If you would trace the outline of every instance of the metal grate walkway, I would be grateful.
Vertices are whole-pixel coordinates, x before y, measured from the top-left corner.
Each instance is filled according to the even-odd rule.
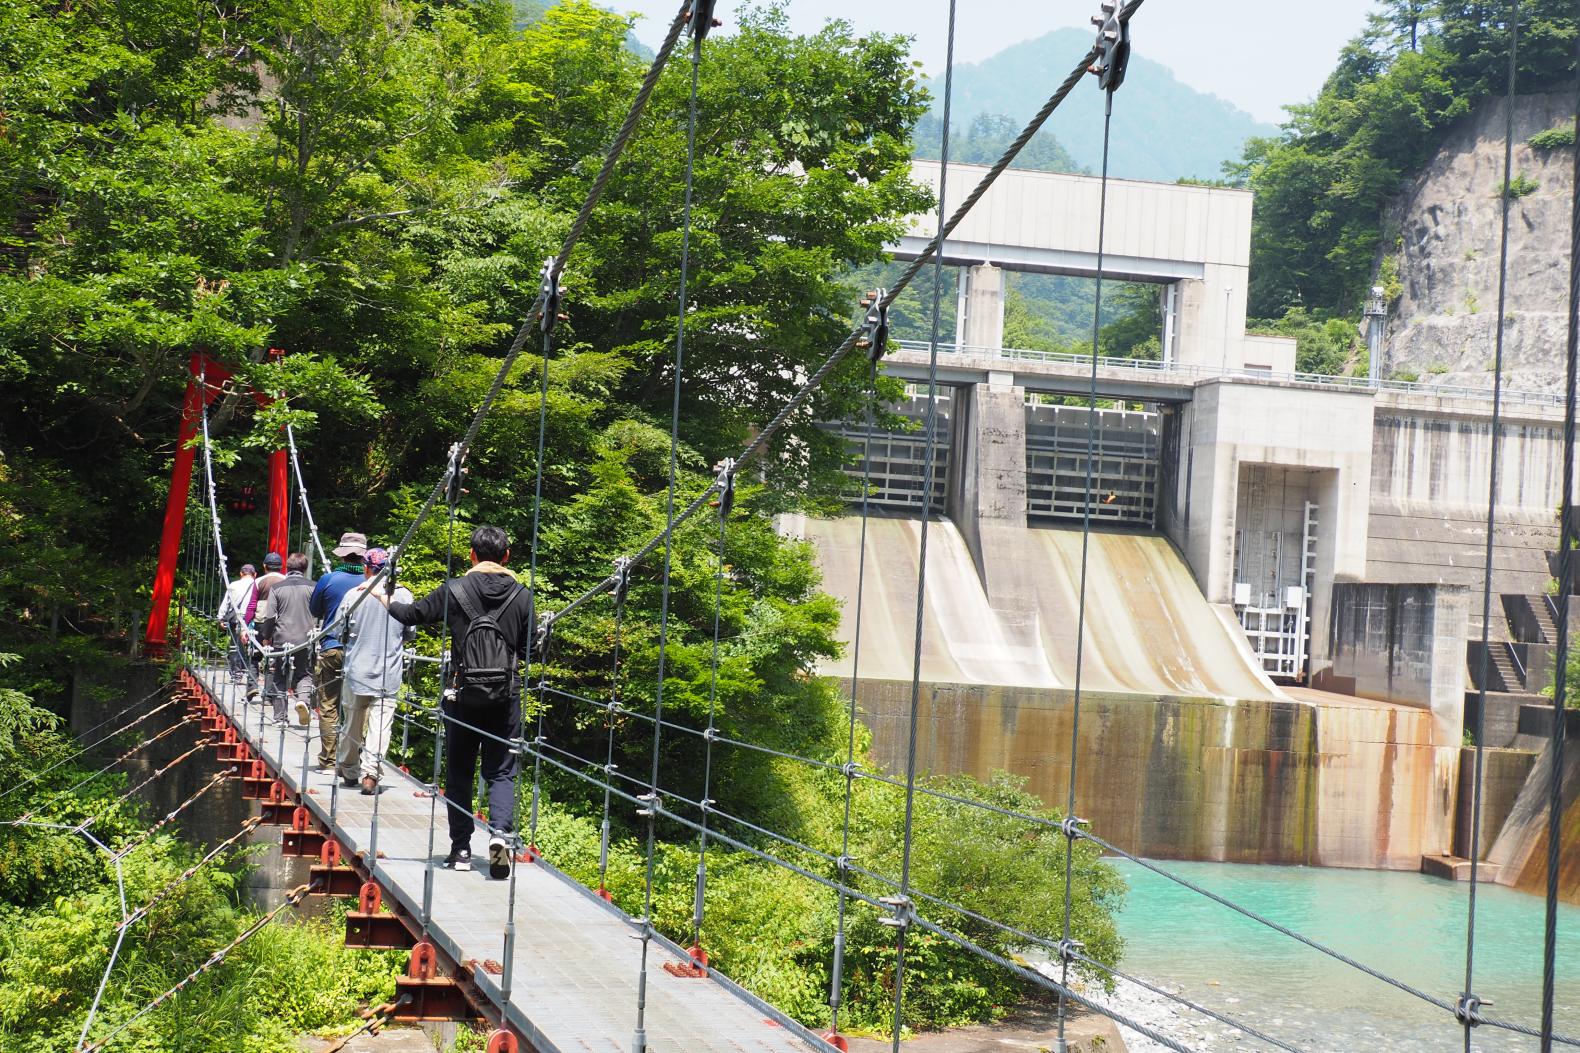
[[[628,915],[547,864],[518,864],[512,992],[508,1001],[499,988],[501,977],[477,968],[472,981],[540,1053],[628,1053],[633,1043],[640,949],[636,924]],[[264,726],[261,705],[247,703],[222,669],[195,668],[191,671],[252,750],[348,854],[362,853],[384,891],[410,918],[421,919],[429,840],[430,804],[424,785],[397,769],[388,771],[378,803],[377,860],[367,860],[372,836],[373,798],[336,788],[333,772],[308,769],[303,787],[303,759],[315,760],[316,744],[308,744],[310,728]],[[655,936],[647,979],[647,1049],[662,1053],[717,1051],[721,1053],[804,1053],[832,1048],[801,1026],[715,972],[703,979],[672,976],[662,964],[689,962],[684,950]],[[483,872],[459,873],[435,867],[429,939],[454,962],[503,960],[509,882],[490,880]],[[442,814],[435,848],[441,858],[447,846]]]

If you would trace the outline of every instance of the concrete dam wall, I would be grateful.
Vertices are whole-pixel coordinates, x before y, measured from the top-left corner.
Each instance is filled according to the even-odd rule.
[[[1437,744],[1433,711],[1279,687],[1263,676],[1230,614],[1206,601],[1183,558],[1165,537],[1102,529],[1091,533],[1077,810],[1102,837],[1139,854],[1162,858],[1416,869],[1423,855],[1448,851],[1457,797],[1458,743]],[[1061,806],[1068,785],[1081,531],[1070,527],[995,529],[982,539],[999,574],[1014,568],[1014,606],[992,604],[970,549],[951,520],[930,522],[924,620],[918,762],[924,772],[988,777],[997,769],[1020,775],[1044,802]],[[867,522],[860,655],[850,651],[821,671],[842,678],[858,675],[857,698],[878,761],[891,771],[904,771],[908,731],[920,519],[873,515]],[[828,590],[844,602],[843,640],[854,637],[862,523],[853,517],[829,521],[790,516],[781,528],[814,544]]]

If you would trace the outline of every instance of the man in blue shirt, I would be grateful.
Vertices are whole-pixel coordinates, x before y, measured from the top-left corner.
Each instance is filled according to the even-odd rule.
[[[363,533],[345,532],[333,552],[337,560],[333,571],[317,580],[310,601],[310,612],[320,619],[325,631],[320,641],[316,670],[317,704],[320,739],[318,767],[324,770],[336,764],[344,652],[342,627],[336,624],[342,601],[348,592],[362,584],[364,555],[367,549],[366,537]],[[304,726],[310,721],[305,706],[298,704],[298,718]]]

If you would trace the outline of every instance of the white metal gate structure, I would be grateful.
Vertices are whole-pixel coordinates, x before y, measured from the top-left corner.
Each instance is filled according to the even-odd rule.
[[[1308,670],[1311,595],[1314,584],[1317,532],[1317,506],[1310,498],[1310,471],[1255,464],[1241,466],[1236,519],[1233,605],[1252,650],[1270,677],[1304,681]]]

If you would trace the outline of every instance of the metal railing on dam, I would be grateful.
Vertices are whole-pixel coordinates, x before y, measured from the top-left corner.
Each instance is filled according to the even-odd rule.
[[[1382,390],[1437,397],[1492,401],[1493,389],[1456,385],[1443,385],[1426,382],[1295,372],[1281,372],[1257,368],[1219,366],[1122,357],[1099,356],[1096,361],[1100,369],[1129,374],[1136,379],[1155,379],[1160,383],[1176,384],[1225,377],[1249,378],[1357,390]],[[1022,362],[1078,366],[1083,372],[1091,368],[1092,356],[1080,353],[966,345],[939,342],[940,354]],[[1561,393],[1503,388],[1502,398],[1506,401],[1530,405],[1561,407]],[[895,340],[894,344],[899,351],[927,353],[930,345],[927,341]]]

